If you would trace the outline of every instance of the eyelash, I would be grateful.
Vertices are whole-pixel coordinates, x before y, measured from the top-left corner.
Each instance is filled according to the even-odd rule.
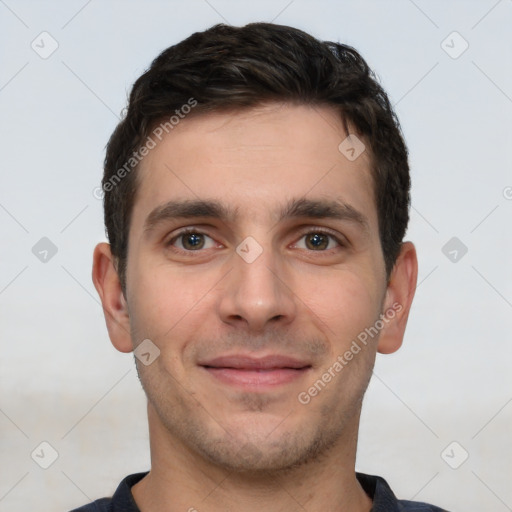
[[[300,232],[300,236],[294,244],[295,245],[307,235],[318,234],[326,236],[335,241],[338,247],[322,250],[315,251],[306,249],[309,252],[327,253],[328,254],[332,251],[346,246],[346,243],[341,239],[339,235],[326,228],[317,228],[313,227],[311,228],[307,228]]]
[[[178,252],[189,254],[202,252],[201,248],[197,251],[189,250],[183,250],[172,246],[181,237],[191,234],[195,234],[207,236],[213,240],[213,238],[199,229],[190,228],[185,228],[173,236],[169,241],[165,243],[165,247],[169,247]],[[340,239],[339,235],[332,232],[328,229],[323,227],[321,228],[308,228],[301,231],[300,236],[294,244],[296,244],[307,235],[318,234],[328,236],[337,243],[339,247],[346,247],[346,243]],[[317,251],[311,250],[307,252],[312,252],[327,253],[333,250],[332,247],[331,249],[321,250]]]
[[[165,246],[171,248],[177,252],[189,254],[194,253],[198,253],[202,252],[201,250],[195,251],[188,250],[188,251],[174,247],[172,247],[175,242],[179,239],[189,234],[195,234],[207,236],[213,240],[214,239],[199,229],[189,228],[185,228],[180,231],[175,235],[167,242],[166,241]]]

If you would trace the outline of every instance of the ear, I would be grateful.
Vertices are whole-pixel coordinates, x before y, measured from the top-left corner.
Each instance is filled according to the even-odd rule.
[[[117,271],[114,265],[114,260],[108,243],[100,243],[95,247],[93,258],[92,280],[101,300],[110,339],[115,348],[122,352],[131,352],[133,349],[130,333],[130,327],[128,309],[127,304],[122,291]]]
[[[383,310],[385,325],[380,334],[378,345],[378,352],[386,354],[394,352],[399,349],[402,343],[409,313],[414,295],[417,281],[418,265],[416,251],[414,245],[410,242],[403,243],[398,257],[393,269],[388,283]]]

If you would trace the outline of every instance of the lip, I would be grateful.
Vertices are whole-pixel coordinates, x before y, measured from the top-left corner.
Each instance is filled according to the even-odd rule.
[[[287,384],[303,377],[311,367],[310,363],[291,357],[277,354],[258,358],[244,355],[225,355],[200,363],[201,367],[205,369],[212,377],[219,381],[229,385],[240,387],[246,390],[261,390],[265,388]]]

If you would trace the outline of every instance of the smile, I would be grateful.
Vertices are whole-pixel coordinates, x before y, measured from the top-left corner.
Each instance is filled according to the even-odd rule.
[[[200,365],[216,380],[228,385],[240,387],[246,390],[260,391],[266,388],[287,384],[303,377],[311,368],[311,364],[297,359],[279,355],[274,355],[258,358],[236,355],[238,356],[221,356]]]

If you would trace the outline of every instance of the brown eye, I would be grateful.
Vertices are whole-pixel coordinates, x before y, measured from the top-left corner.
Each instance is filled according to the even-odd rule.
[[[303,234],[296,247],[313,251],[323,251],[337,247],[342,245],[336,237],[328,233],[320,231],[311,231],[311,232]]]
[[[210,248],[214,246],[214,241],[208,236],[202,233],[194,231],[182,232],[184,233],[179,234],[169,241],[168,245],[173,245],[178,249],[184,251],[198,251],[202,249],[206,249]]]
[[[194,250],[201,249],[205,243],[203,235],[196,233],[187,233],[181,236],[183,248],[190,250]]]
[[[316,250],[322,250],[327,248],[329,244],[329,236],[324,234],[316,233],[312,233],[314,234],[309,234],[305,236],[306,245],[309,249]]]

